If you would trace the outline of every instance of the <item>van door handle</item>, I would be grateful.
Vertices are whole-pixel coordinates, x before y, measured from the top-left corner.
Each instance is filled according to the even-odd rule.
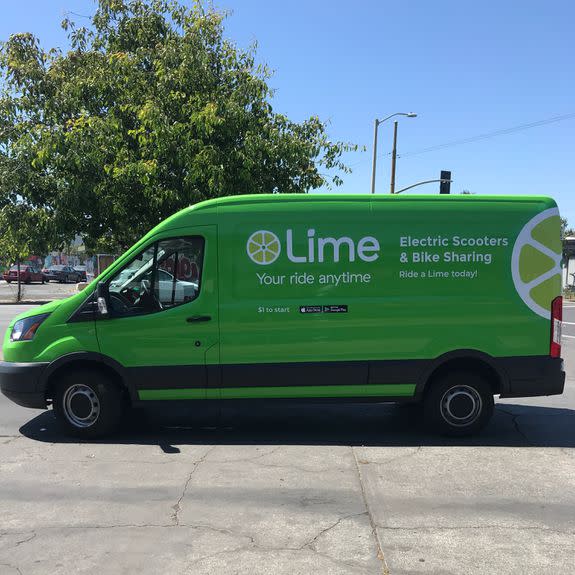
[[[187,317],[186,321],[189,323],[198,322],[206,322],[211,320],[211,316],[207,315],[199,315],[195,316]]]

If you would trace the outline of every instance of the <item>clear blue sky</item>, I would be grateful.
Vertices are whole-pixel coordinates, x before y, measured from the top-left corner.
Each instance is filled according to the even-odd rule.
[[[368,149],[346,157],[354,172],[346,177],[341,192],[369,192],[374,118],[401,111],[416,111],[418,118],[399,120],[397,188],[438,176],[441,168],[453,171],[452,191],[469,190],[476,193],[548,194],[556,198],[563,214],[575,228],[574,170],[575,166],[575,117],[514,133],[416,155],[406,155],[425,148],[546,119],[575,113],[574,35],[575,3],[570,0],[483,0],[479,1],[445,0],[365,0],[354,2],[335,0],[291,0],[284,2],[265,0],[216,0],[217,7],[231,12],[226,24],[227,35],[242,48],[257,40],[258,58],[276,71],[270,83],[276,91],[273,108],[298,121],[315,114],[328,121],[330,138],[362,144]],[[95,10],[92,0],[21,0],[1,3],[0,40],[14,32],[30,31],[39,36],[44,46],[66,46],[66,37],[58,26],[66,11],[87,15]],[[380,126],[377,191],[383,193],[388,191],[392,122]],[[434,183],[418,190],[437,193]]]

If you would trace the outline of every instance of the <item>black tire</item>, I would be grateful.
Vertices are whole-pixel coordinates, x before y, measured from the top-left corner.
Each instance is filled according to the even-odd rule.
[[[67,372],[57,383],[53,400],[53,406],[54,412],[61,426],[67,434],[82,438],[90,439],[97,438],[112,434],[120,425],[124,409],[124,403],[121,389],[104,374],[96,370],[80,369]]]
[[[11,282],[11,280],[5,280],[7,284],[10,284]]]
[[[455,436],[466,436],[475,434],[484,428],[489,421],[494,411],[494,401],[492,387],[479,374],[472,372],[458,371],[449,373],[431,382],[424,399],[424,416],[427,424],[436,431],[444,435]]]

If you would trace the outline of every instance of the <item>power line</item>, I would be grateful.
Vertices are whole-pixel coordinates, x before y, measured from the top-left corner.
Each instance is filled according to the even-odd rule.
[[[556,116],[546,119],[523,124],[508,128],[502,129],[458,140],[456,140],[409,152],[400,155],[401,159],[430,152],[483,140],[490,139],[497,136],[515,133],[533,128],[570,119],[575,118],[575,113],[571,113],[564,115]]]
[[[571,113],[564,115],[556,116],[546,119],[497,130],[483,134],[432,146],[430,147],[401,154],[398,154],[398,158],[405,158],[446,148],[488,139],[501,135],[505,135],[514,133],[540,126],[575,118],[575,113]],[[352,168],[366,162],[370,158],[364,158],[348,166]],[[378,155],[378,159],[392,154],[389,152],[384,152]]]

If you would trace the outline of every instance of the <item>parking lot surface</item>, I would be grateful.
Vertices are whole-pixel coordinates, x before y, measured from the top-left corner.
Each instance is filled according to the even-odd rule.
[[[416,409],[394,406],[312,406],[304,408],[199,411],[174,418],[137,412],[119,435],[104,441],[80,444],[61,435],[50,412],[26,410],[0,397],[0,571],[1,575],[88,574],[311,574],[554,574],[572,572],[575,549],[575,324],[575,306],[566,305],[563,349],[568,375],[565,395],[545,398],[499,400],[493,422],[476,438],[452,440],[427,434]],[[0,330],[21,309],[16,306],[0,306]]]
[[[76,284],[62,284],[55,282],[50,282],[43,284],[37,283],[21,285],[22,293],[21,297],[23,301],[38,302],[47,302],[56,299],[60,299],[76,293]],[[9,284],[0,278],[0,305],[10,303],[16,302],[17,289],[17,284],[13,282]]]

